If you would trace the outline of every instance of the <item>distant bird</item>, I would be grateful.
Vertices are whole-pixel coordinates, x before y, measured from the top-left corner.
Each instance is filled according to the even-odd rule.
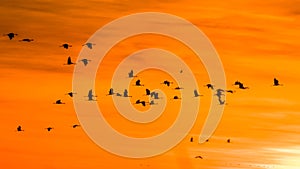
[[[183,73],[183,70],[180,70],[180,73]]]
[[[154,102],[154,100],[151,100],[149,104],[150,105],[155,105],[158,104]]]
[[[58,47],[64,47],[62,48],[69,49],[67,48],[72,47],[72,45],[65,43],[66,44],[62,44],[62,45]]]
[[[92,98],[96,97],[98,96],[93,95],[92,89],[90,89],[87,96],[88,97],[88,101],[97,101]]]
[[[58,100],[54,103],[52,104],[66,104],[64,103],[60,100]]]
[[[137,100],[135,103],[136,104],[143,104],[141,105],[146,106],[146,102],[144,101]]]
[[[89,42],[84,44],[81,46],[86,46],[90,49],[92,49],[94,44],[95,45],[97,45]]]
[[[226,92],[222,89],[217,89],[216,92],[216,94],[214,94],[220,98],[223,94],[224,96],[223,92]]]
[[[231,143],[231,140],[229,139],[227,139],[227,143]]]
[[[114,95],[115,94],[112,87],[111,89],[110,87],[108,94],[105,96],[110,95]]]
[[[146,89],[146,95],[150,95],[151,93],[152,92],[148,89]]]
[[[206,142],[209,142],[209,139],[207,139]]]
[[[92,61],[87,59],[82,59],[79,61],[82,61],[85,67],[86,66],[87,66],[88,63]]]
[[[178,86],[177,87],[173,89],[178,90],[185,89]]]
[[[234,84],[234,85],[238,85],[239,87],[239,89],[249,89],[249,87],[245,87],[244,84],[238,81],[237,80]]]
[[[204,95],[199,95],[198,91],[195,89],[194,92],[194,97],[197,97],[202,96]]]
[[[150,97],[154,98],[155,99],[159,99],[159,95],[158,97],[159,93],[158,92],[154,92],[154,91],[150,93]]]
[[[214,85],[213,85],[209,83],[209,84],[204,85],[209,89],[210,87],[213,91],[214,89]]]
[[[195,158],[203,159],[203,157],[201,156],[195,156]]]
[[[284,84],[279,84],[279,80],[275,78],[274,79],[273,86],[282,86]]]
[[[134,76],[133,71],[132,69],[128,74],[129,79],[130,78],[136,77],[138,76]]]
[[[26,38],[18,41],[23,42],[30,42],[34,41],[34,39],[30,39]]]
[[[236,82],[232,85],[238,85],[242,82],[236,81],[234,81]]]
[[[226,92],[234,94],[233,93],[236,91],[232,90],[226,90]]]
[[[175,100],[182,99],[178,97],[179,96],[174,96],[173,99]]]
[[[50,131],[55,128],[50,127],[46,127],[48,128],[44,128],[48,131]]]
[[[81,126],[77,124],[75,124],[71,126],[73,127],[71,128],[76,128]]]
[[[12,33],[5,34],[2,36],[8,36],[11,41],[14,37],[18,35],[19,34],[14,33],[10,32]]]
[[[116,96],[120,96],[118,97],[123,96],[119,93],[116,93]]]
[[[190,140],[190,142],[193,142],[193,137],[191,137]]]
[[[67,60],[67,63],[63,65],[67,65],[76,64],[74,63],[73,63],[70,56],[69,56]]]
[[[21,126],[18,126],[17,129],[18,132],[24,131]]]
[[[144,85],[140,83],[142,82],[138,79],[135,83],[135,86],[144,86]]]
[[[71,97],[73,97],[74,94],[76,94],[78,93],[70,92],[66,94],[69,95]]]
[[[133,97],[128,95],[128,90],[126,88],[123,93],[123,97]]]
[[[169,85],[173,83],[171,82],[166,80],[162,83],[160,84],[165,84],[167,86],[171,86]]]

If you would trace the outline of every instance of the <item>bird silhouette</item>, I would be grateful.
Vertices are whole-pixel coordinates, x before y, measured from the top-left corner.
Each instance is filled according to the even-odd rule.
[[[237,80],[234,84],[234,85],[238,85],[239,87],[239,89],[249,89],[249,87],[245,87],[244,84],[238,81]]]
[[[84,66],[88,66],[86,65],[92,60],[84,59],[79,60],[82,61],[84,65]]]
[[[180,73],[183,73],[183,70],[180,70]]]
[[[93,95],[93,92],[91,88],[88,92],[88,95],[85,97],[88,97],[88,101],[97,101],[92,98],[96,97],[98,96]]]
[[[33,39],[26,38],[24,39],[18,40],[21,42],[31,42],[35,40]]]
[[[50,132],[50,131],[55,128],[52,127],[49,127],[45,128],[45,129]]]
[[[132,69],[128,74],[129,79],[130,78],[136,77],[138,76],[134,76],[133,71]]]
[[[65,95],[70,95],[68,96],[73,97],[75,93],[76,94],[78,93],[70,92]]]
[[[214,85],[213,85],[209,83],[210,84],[203,85],[205,86],[209,89],[210,87],[213,91],[214,89]]]
[[[67,63],[63,65],[71,65],[76,63],[73,63],[70,56],[69,56],[67,60]]]
[[[227,139],[227,143],[231,143],[231,140],[229,139]]]
[[[195,89],[194,92],[194,97],[197,97],[202,96],[204,95],[199,95],[198,91]]]
[[[179,96],[175,96],[171,99],[177,100],[182,98],[177,97]]]
[[[18,126],[17,129],[18,132],[24,131],[21,126]]]
[[[72,47],[72,45],[65,43],[66,44],[62,44],[62,45],[58,47],[62,47],[66,49],[67,49],[71,47]]]
[[[159,95],[158,97],[159,93],[157,92],[151,92],[150,94],[150,98],[151,97],[155,99],[159,99]]]
[[[233,93],[236,91],[232,90],[226,90],[226,92],[234,94]]]
[[[226,92],[222,89],[218,89],[217,88],[216,93],[215,95],[220,98],[220,97],[224,95],[223,93]]]
[[[199,155],[197,156],[194,157],[196,158],[203,159],[203,157]]]
[[[144,86],[144,85],[140,83],[142,82],[138,79],[135,83],[135,86]]]
[[[174,83],[167,80],[164,80],[166,81],[162,81],[164,82],[160,84],[165,84],[166,86],[170,86],[170,84]]]
[[[146,89],[146,94],[147,96],[151,94],[151,91],[148,89]]]
[[[149,104],[150,105],[155,105],[158,104],[154,102],[154,100],[151,100]]]
[[[136,104],[143,104],[141,105],[146,106],[146,102],[144,101],[137,100],[135,103]]]
[[[126,88],[123,93],[123,97],[133,97],[128,95],[128,90]]]
[[[92,49],[94,44],[95,45],[97,45],[89,42],[84,44],[81,46],[86,46],[90,49]]]
[[[274,78],[273,82],[273,86],[283,86],[283,84],[280,84],[278,79]]]
[[[190,142],[193,142],[193,137],[191,137],[190,140]]]
[[[184,89],[184,88],[177,86],[177,87],[173,89],[178,90]]]
[[[119,93],[116,93],[116,96],[120,96],[118,97],[123,96]]]
[[[60,100],[58,100],[54,103],[52,104],[66,104]]]
[[[111,89],[110,87],[108,94],[106,96],[110,95],[114,95],[115,94],[112,87]]]
[[[75,124],[71,126],[73,127],[71,128],[76,128],[81,126],[77,124]]]
[[[11,41],[15,36],[19,35],[15,33],[10,32],[12,33],[5,34],[2,36],[8,36],[8,37]]]

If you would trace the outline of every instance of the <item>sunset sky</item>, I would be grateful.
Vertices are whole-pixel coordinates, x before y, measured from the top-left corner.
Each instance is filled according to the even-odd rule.
[[[136,1],[92,0],[81,1],[73,0],[56,1],[52,0],[2,0],[0,8],[0,34],[6,34],[12,32],[19,34],[11,40],[6,36],[0,36],[0,65],[1,93],[0,162],[1,168],[59,169],[64,168],[80,169],[105,168],[110,169],[119,168],[180,169],[184,168],[195,169],[261,169],[265,168],[284,169],[298,169],[300,165],[300,101],[299,97],[300,71],[300,0],[283,0],[261,1],[257,0],[199,1],[188,0],[184,1],[160,1],[156,0]],[[82,127],[73,129],[71,125],[80,123],[75,112],[72,98],[65,94],[72,91],[73,70],[77,66],[82,66],[81,62],[71,65],[64,65],[69,55],[76,62],[83,45],[101,27],[120,17],[141,12],[161,12],[176,15],[189,21],[205,33],[216,49],[222,62],[226,76],[227,89],[236,90],[233,94],[227,94],[224,112],[221,122],[208,143],[198,144],[197,140],[208,112],[213,92],[203,86],[209,82],[209,77],[202,63],[190,49],[177,40],[163,36],[147,34],[128,38],[115,45],[104,58],[98,69],[94,92],[97,96],[97,102],[104,116],[111,126],[119,132],[132,137],[148,137],[161,133],[173,124],[180,108],[180,100],[169,100],[175,95],[180,95],[180,91],[175,91],[160,84],[165,78],[174,81],[173,88],[177,85],[170,74],[154,69],[150,69],[138,73],[138,77],[143,77],[142,81],[145,87],[139,88],[134,87],[135,77],[131,82],[129,89],[133,97],[129,98],[131,103],[138,99],[145,99],[144,91],[147,84],[150,89],[160,88],[165,94],[163,98],[167,102],[165,110],[158,120],[150,124],[138,124],[128,121],[117,112],[111,96],[105,96],[111,86],[113,73],[122,60],[136,51],[149,48],[160,48],[178,55],[191,69],[198,84],[198,91],[204,95],[200,100],[199,115],[194,126],[185,139],[170,151],[155,157],[139,159],[124,158],[110,153],[102,149],[89,138]],[[238,79],[251,89],[242,90],[232,85]],[[150,106],[133,105],[137,110],[147,111]],[[272,86],[275,76],[284,86]],[[69,42],[73,46],[67,50],[59,46]],[[33,42],[18,42],[24,38],[33,38]],[[59,99],[66,103],[62,105],[52,104]],[[20,124],[25,131],[17,133],[16,129]],[[54,127],[51,132],[45,131],[46,127]],[[193,158],[201,154],[203,159]],[[195,141],[190,143],[190,137],[194,137]],[[130,25],[121,29],[132,29]],[[142,59],[138,64],[145,64]],[[231,144],[225,141],[230,138]],[[93,47],[101,47],[100,43]],[[119,148],[125,148],[121,143]]]

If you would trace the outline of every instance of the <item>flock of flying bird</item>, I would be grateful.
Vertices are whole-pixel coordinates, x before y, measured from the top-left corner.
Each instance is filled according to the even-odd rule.
[[[9,40],[15,39],[14,38],[19,34],[11,32],[6,34],[2,35],[4,36],[6,36],[10,39]],[[33,42],[34,40],[35,39],[27,38],[22,38],[24,39],[20,39],[19,42]],[[58,47],[62,47],[66,49],[68,49],[73,46],[72,45],[65,43]],[[82,46],[86,46],[90,49],[92,49],[95,44],[91,43],[87,43],[82,45]],[[16,129],[17,132],[21,132],[25,131],[20,124]],[[85,66],[92,60],[84,59],[83,59],[79,61],[82,61]],[[72,62],[70,57],[69,56],[67,62],[66,66],[67,65],[76,64]],[[60,100],[58,100],[53,104],[66,104]],[[71,92],[70,92],[66,94],[70,96],[70,97],[74,97],[72,96],[77,93]],[[81,126],[78,124],[74,124],[70,127],[75,128],[76,128]],[[50,131],[54,129],[53,127],[46,127],[45,129],[50,132]]]
[[[218,97],[218,101],[220,105],[224,105],[225,104],[225,100],[221,99],[223,98],[221,97],[225,95],[225,92],[233,94],[236,91],[234,90],[215,89],[215,85],[209,83],[205,85],[204,86],[216,92],[214,95]],[[154,102],[155,99],[159,99],[161,98],[157,95],[160,93],[152,91],[154,92],[152,92],[148,89],[146,87],[145,92],[145,96],[149,96],[152,100],[149,102],[147,102],[143,100],[138,99],[134,104],[141,104],[142,106],[158,104]],[[114,95],[122,97],[133,97],[128,94],[128,90],[126,88],[123,93],[124,94],[116,93],[115,93],[113,88],[110,88],[107,95]],[[98,96],[94,95],[92,89],[88,91],[88,95],[85,97],[89,97],[87,101],[96,101],[95,97],[97,97]],[[234,81],[236,82],[232,85],[238,86],[238,89],[242,89],[243,90],[248,89],[250,88],[246,86],[245,87],[243,83],[239,81]],[[3,34],[6,36],[11,40],[15,38],[18,34],[14,33]],[[174,83],[165,79],[161,84],[165,85],[169,87]],[[284,84],[280,84],[278,79],[274,78],[273,81],[273,86],[281,86]],[[97,45],[89,42],[84,44],[81,46],[86,46],[90,49],[93,49],[93,45]],[[68,57],[67,62],[67,63],[63,65],[74,65],[77,63],[72,62],[71,57]],[[34,41],[34,39],[26,38],[18,40],[21,42],[30,42]],[[68,49],[73,46],[72,45],[65,43],[58,47],[62,47],[66,49]],[[128,74],[128,78],[133,78],[137,77],[134,73],[132,69]],[[144,86],[144,84],[142,84],[140,79],[138,79],[137,81],[136,79],[134,86]],[[91,60],[87,59],[81,59],[80,62],[81,60],[86,67],[90,61],[91,63]],[[196,88],[193,92],[194,97],[204,96],[198,93],[197,89]],[[24,131],[22,127],[23,126],[18,126],[16,131],[18,132],[22,132]],[[60,100],[56,100],[53,104],[66,104]],[[70,97],[72,97],[77,93],[71,92],[67,93]],[[172,99],[176,100],[178,99],[182,99],[177,95],[171,98]],[[178,90],[181,90],[185,88],[183,88],[178,86],[172,89]],[[75,128],[80,127],[80,125],[79,124],[75,124],[70,127]],[[47,127],[46,130],[50,132],[50,131],[54,129],[53,127]],[[194,142],[193,137],[191,137],[189,142]],[[194,158],[198,158],[203,159],[201,156],[197,156]],[[229,143],[232,141],[228,138],[227,143]],[[183,70],[180,70],[180,73],[183,73]]]

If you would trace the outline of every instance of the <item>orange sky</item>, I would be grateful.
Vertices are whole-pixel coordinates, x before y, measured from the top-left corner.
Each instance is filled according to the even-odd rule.
[[[64,168],[151,168],[194,168],[220,169],[235,168],[245,169],[262,168],[295,169],[300,167],[300,132],[300,106],[298,97],[300,54],[299,50],[300,26],[300,0],[276,0],[264,2],[253,0],[242,1],[234,0],[223,2],[214,0],[210,1],[167,1],[163,2],[151,0],[147,1],[117,1],[103,0],[71,1],[29,0],[25,2],[18,0],[2,0],[0,8],[0,33],[16,32],[20,35],[11,41],[5,36],[0,38],[1,102],[0,153],[0,168],[43,168],[47,169]],[[104,59],[98,72],[96,83],[96,94],[103,97],[110,86],[111,75],[121,59],[138,50],[150,47],[159,47],[173,52],[186,61],[195,74],[200,90],[204,95],[201,99],[200,115],[188,136],[178,146],[162,155],[145,159],[131,159],[115,156],[103,150],[90,140],[82,128],[71,129],[72,124],[79,123],[71,99],[64,94],[72,90],[72,78],[74,66],[63,66],[68,56],[76,60],[82,46],[93,33],[106,24],[122,16],[139,12],[149,12],[149,11],[170,13],[186,19],[194,24],[205,33],[212,42],[219,54],[224,66],[228,88],[237,90],[233,95],[227,95],[227,103],[221,123],[208,143],[200,144],[189,142],[190,136],[198,137],[210,105],[210,91],[203,86],[209,79],[202,64],[191,51],[179,42],[162,36],[146,35],[129,38],[116,45]],[[169,101],[163,116],[155,123],[147,125],[139,125],[130,123],[121,117],[114,108],[110,97],[104,97],[98,103],[103,109],[108,122],[117,130],[130,136],[146,137],[164,130],[171,124],[176,115],[179,105]],[[163,79],[172,78],[160,72],[152,70],[140,73],[146,83],[151,83],[151,73]],[[243,91],[235,89],[232,83],[237,80],[244,82],[251,89]],[[272,81],[276,76],[285,86],[272,87]],[[65,42],[74,45],[68,50],[58,47]],[[17,41],[24,38],[34,38],[34,42],[29,43]],[[58,99],[62,99],[66,105],[54,105],[53,102]],[[18,125],[22,125],[25,131],[20,133],[15,131]],[[44,128],[50,126],[54,127],[53,131],[47,132]],[[197,155],[203,156],[204,160],[194,159]],[[174,93],[164,88],[168,96]],[[225,143],[228,138],[232,140],[231,144]],[[152,88],[159,87],[153,83]]]

